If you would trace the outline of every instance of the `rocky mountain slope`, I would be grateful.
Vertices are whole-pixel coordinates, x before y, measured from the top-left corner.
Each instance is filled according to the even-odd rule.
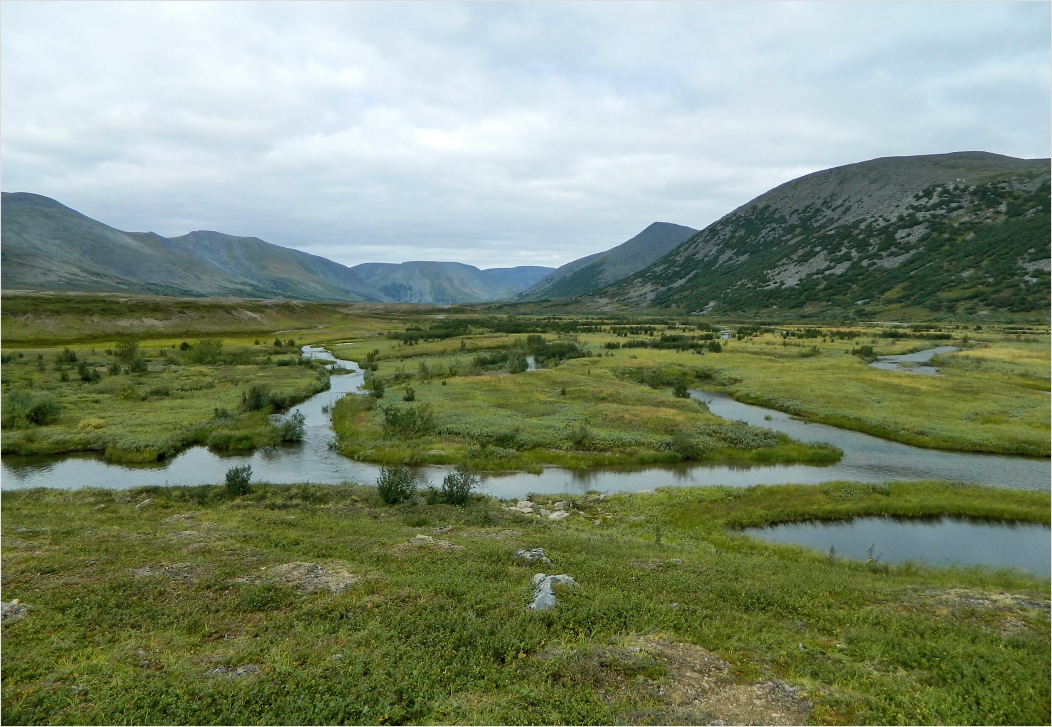
[[[168,239],[157,234],[119,231],[46,197],[28,193],[3,193],[0,253],[0,286],[4,289],[130,293],[177,296],[276,298],[347,301],[457,303],[510,298],[550,272],[551,268],[526,267],[483,271],[457,263],[407,264],[416,274],[393,274],[401,265],[358,266],[362,271],[314,255],[268,243],[257,238],[233,236],[213,231],[198,231]],[[391,291],[389,295],[363,276],[364,271]]]
[[[913,312],[924,314],[981,314],[985,311],[1049,314],[1050,160],[1023,160],[978,151],[937,155],[883,158],[810,174],[777,187],[723,217],[638,274],[594,294],[592,306],[645,306],[690,312],[723,314],[796,311],[803,314],[890,315]]]
[[[454,262],[412,261],[398,264],[380,263],[364,263],[351,268],[391,300],[401,302],[433,304],[445,304],[504,300],[519,293],[553,271],[551,267],[529,266],[481,270],[473,266]]]
[[[516,300],[529,301],[574,297],[592,292],[641,270],[664,255],[695,233],[696,229],[669,223],[655,222],[633,238],[609,250],[584,257],[561,266],[528,289],[516,296]]]

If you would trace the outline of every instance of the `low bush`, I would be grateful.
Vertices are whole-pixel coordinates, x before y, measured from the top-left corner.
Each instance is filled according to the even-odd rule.
[[[37,394],[21,391],[15,391],[4,396],[2,402],[2,427],[8,429],[15,429],[24,427],[50,424],[57,421],[62,411],[61,405],[51,396],[44,394]]]
[[[252,474],[252,469],[250,465],[242,466],[229,469],[226,473],[225,480],[226,489],[228,493],[234,496],[241,496],[251,492],[251,486],[250,482]]]
[[[466,465],[461,465],[445,476],[438,494],[439,500],[444,503],[461,507],[467,505],[473,490],[477,489],[480,484],[480,478],[472,473]]]
[[[417,485],[414,477],[408,468],[400,466],[382,467],[381,472],[376,484],[378,494],[383,502],[390,505],[410,499],[416,493]]]

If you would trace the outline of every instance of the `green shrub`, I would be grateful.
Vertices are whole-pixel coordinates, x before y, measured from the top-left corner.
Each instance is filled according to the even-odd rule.
[[[275,425],[280,441],[285,442],[298,442],[303,440],[305,433],[305,416],[301,411],[296,411],[284,417],[279,418]]]
[[[434,415],[429,404],[421,404],[415,406],[399,407],[395,405],[386,406],[381,409],[385,434],[407,438],[419,437],[430,432],[434,429]]]
[[[2,402],[2,428],[11,429],[50,424],[58,420],[62,409],[61,405],[51,396],[44,394],[37,394],[21,391],[15,391],[4,396]]]
[[[469,503],[471,493],[481,484],[478,476],[473,474],[467,466],[461,465],[445,476],[438,494],[439,500],[444,503],[462,507]]]
[[[271,409],[273,405],[273,401],[269,391],[265,386],[258,384],[252,384],[248,390],[242,393],[242,409],[248,412]]]
[[[377,492],[383,502],[387,504],[394,504],[409,499],[415,494],[417,487],[415,479],[407,467],[400,466],[382,467],[380,476],[377,480]]]
[[[252,469],[250,465],[242,466],[229,469],[226,473],[225,479],[227,492],[234,496],[241,496],[247,494],[251,491],[251,486],[250,482],[252,473]]]

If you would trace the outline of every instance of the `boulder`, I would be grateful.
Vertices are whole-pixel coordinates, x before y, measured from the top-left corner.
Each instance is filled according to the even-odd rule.
[[[522,560],[526,563],[540,562],[546,565],[551,565],[553,564],[543,548],[537,548],[521,549],[514,554],[514,557],[519,560]]]
[[[537,573],[530,582],[533,589],[533,600],[528,609],[534,611],[541,611],[553,609],[558,603],[555,590],[556,586],[574,588],[578,585],[573,578],[565,574],[553,575],[549,576],[543,573]]]

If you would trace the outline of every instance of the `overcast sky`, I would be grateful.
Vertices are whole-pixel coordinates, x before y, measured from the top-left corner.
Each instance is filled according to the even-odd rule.
[[[255,237],[345,263],[456,260],[484,268],[559,264],[618,245],[657,220],[702,228],[764,191],[809,172],[883,156],[980,150],[1027,158],[1050,156],[1050,4],[1046,2],[948,3],[766,2],[410,2],[62,2],[5,0],[0,11],[0,175],[3,190],[41,193],[116,228],[175,236],[200,228]]]

